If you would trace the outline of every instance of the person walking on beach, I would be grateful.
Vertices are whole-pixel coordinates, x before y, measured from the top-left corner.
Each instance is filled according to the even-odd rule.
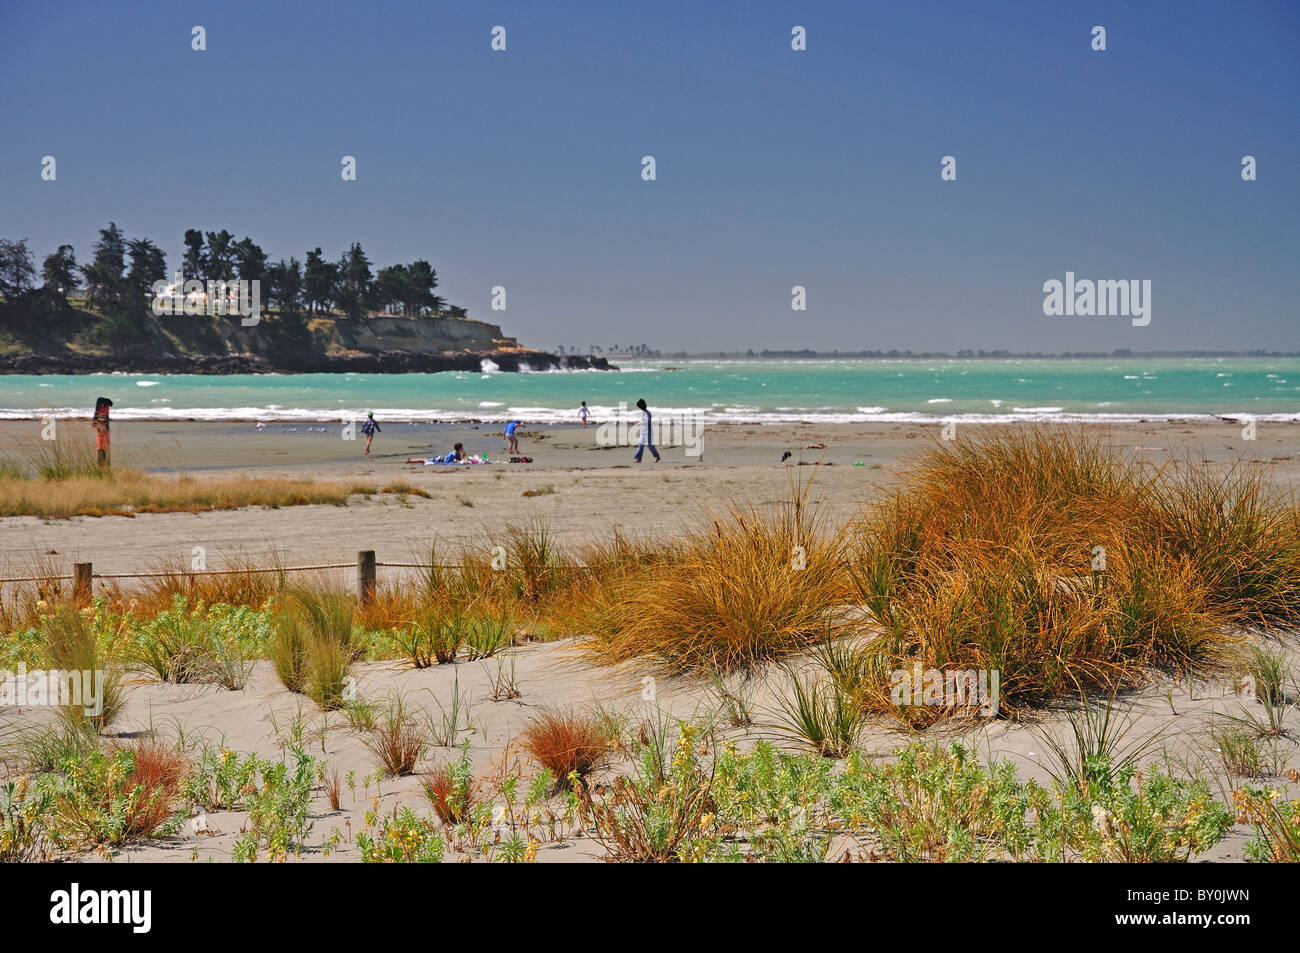
[[[659,453],[653,444],[652,423],[652,416],[647,406],[646,402],[643,398],[638,400],[636,405],[642,412],[638,448],[634,458],[635,462],[641,463],[643,452],[647,447],[653,456],[656,463],[661,461]]]
[[[362,431],[366,436],[366,441],[364,451],[364,455],[370,455],[371,443],[375,434],[381,429],[374,419],[373,411],[367,412],[367,419],[362,426]]]
[[[585,400],[582,401],[578,413],[584,430],[588,425],[588,420],[590,413]]]
[[[508,422],[504,430],[503,435],[507,441],[507,452],[510,454],[519,454],[517,430],[521,422],[516,420]]]

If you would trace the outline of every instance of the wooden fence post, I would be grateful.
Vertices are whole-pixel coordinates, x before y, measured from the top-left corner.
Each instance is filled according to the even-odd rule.
[[[359,551],[357,557],[357,577],[358,603],[363,606],[373,601],[376,585],[376,555],[374,550],[368,551]]]
[[[73,593],[75,601],[79,603],[89,603],[93,597],[92,584],[93,572],[92,563],[74,563],[74,572]]]

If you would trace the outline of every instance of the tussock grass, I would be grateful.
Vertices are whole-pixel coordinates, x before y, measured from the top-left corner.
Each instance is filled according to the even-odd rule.
[[[440,764],[422,778],[422,790],[431,807],[444,825],[456,825],[466,820],[481,800],[481,784],[474,774],[468,750],[464,750],[455,762]]]
[[[199,512],[260,506],[275,508],[298,505],[344,505],[352,495],[372,493],[371,488],[360,484],[320,483],[304,480],[279,479],[166,477],[119,469],[110,477],[77,476],[58,480],[0,479],[0,516],[32,516],[47,519],[81,516],[131,516],[144,513]]]
[[[1134,719],[1117,708],[1114,694],[1096,702],[1081,697],[1078,704],[1065,710],[1068,733],[1041,729],[1036,732],[1048,758],[1047,768],[1059,785],[1070,788],[1085,796],[1094,791],[1111,787],[1115,774],[1127,768],[1137,768],[1160,740],[1158,733],[1134,734]]]
[[[128,593],[118,591],[114,601],[126,604],[140,617],[149,618],[171,607],[177,595],[185,596],[190,603],[245,605],[260,609],[288,588],[289,574],[283,570],[283,561],[278,553],[272,552],[269,557],[258,559],[246,556],[238,556],[221,564],[219,573],[208,574],[191,570],[184,560],[178,558],[161,561],[153,571],[162,574],[144,580],[141,587]]]
[[[700,526],[669,555],[642,567],[626,565],[606,579],[596,579],[582,616],[592,635],[585,645],[589,657],[606,664],[641,659],[666,672],[707,676],[752,670],[766,662],[780,661],[847,631],[848,621],[841,609],[848,588],[841,558],[841,536],[828,532],[808,502],[810,483],[792,482],[790,500],[774,508],[736,506]]]
[[[176,563],[131,598],[130,611],[147,620],[182,595],[194,601],[279,607],[270,657],[283,684],[334,706],[349,664],[362,652],[359,632],[378,632],[376,644],[418,666],[491,656],[522,639],[576,636],[587,658],[601,665],[641,664],[647,671],[725,680],[812,654],[831,682],[805,681],[789,715],[814,713],[824,723],[842,699],[919,728],[962,713],[957,706],[898,706],[891,696],[891,675],[900,670],[996,670],[1000,675],[999,711],[1015,717],[1028,707],[1134,687],[1155,673],[1206,675],[1247,664],[1243,628],[1280,629],[1300,621],[1300,508],[1253,469],[1181,458],[1154,467],[1097,434],[1069,428],[997,428],[931,447],[905,468],[895,488],[846,526],[828,525],[810,496],[811,484],[792,469],[789,497],[778,505],[737,505],[700,519],[692,531],[671,540],[614,536],[565,549],[540,516],[512,523],[451,558],[434,549],[414,581],[386,584],[366,606],[319,578],[287,588],[285,572],[199,575]],[[49,578],[0,598],[0,620],[12,631],[34,627],[67,600],[69,584]],[[187,679],[191,645],[161,645],[158,658],[142,660],[162,678]],[[1283,713],[1294,700],[1268,687],[1279,680],[1254,664],[1267,704]]]
[[[12,445],[0,453],[0,479],[22,479],[32,477],[43,480],[64,480],[74,478],[109,479],[112,471],[99,466],[95,439],[86,432],[79,434],[69,430],[69,424],[77,425],[66,421],[57,424],[60,436],[55,440],[35,439]]]
[[[74,728],[99,733],[109,730],[119,717],[125,705],[128,691],[120,664],[111,657],[100,641],[90,611],[62,605],[55,611],[43,617],[40,631],[44,648],[45,660],[50,668],[66,672],[89,673],[96,683],[100,697],[97,705],[92,706],[89,699],[82,699],[87,704],[60,706],[60,715]]]
[[[1239,463],[1219,473],[1203,461],[1184,459],[1164,472],[1164,478],[1154,483],[1149,501],[1134,531],[1149,545],[1186,559],[1206,585],[1211,602],[1235,624],[1268,628],[1293,625],[1300,620],[1300,511],[1289,497],[1267,483],[1263,473]]]
[[[91,752],[72,768],[72,777],[55,791],[51,807],[50,834],[61,847],[76,850],[110,845],[117,846],[156,835],[171,816],[189,769],[187,758],[175,749],[153,739],[140,739],[130,743]]]
[[[396,693],[382,709],[375,724],[362,740],[374,756],[378,765],[390,776],[404,776],[413,773],[417,763],[429,747],[429,742],[417,719],[408,706],[402,695]]]
[[[354,624],[354,596],[341,590],[294,588],[276,603],[275,633],[269,649],[270,657],[277,676],[288,690],[307,695],[324,710],[343,706],[346,679],[352,662],[364,652],[363,634]]]
[[[856,748],[864,724],[864,708],[857,693],[847,689],[836,679],[791,670],[788,691],[777,696],[778,712],[777,731],[803,743],[825,757],[843,758]]]
[[[1296,610],[1288,580],[1297,540],[1290,505],[1241,468],[1212,476],[1204,466],[1184,461],[1155,469],[1098,436],[1075,430],[1024,429],[990,431],[952,443],[936,444],[910,466],[892,496],[868,511],[857,526],[852,573],[858,598],[879,624],[876,671],[882,676],[920,661],[925,669],[999,669],[1003,709],[1008,712],[1095,690],[1110,692],[1136,685],[1152,670],[1202,674],[1227,668],[1241,642],[1230,626],[1289,619]],[[895,709],[879,676],[874,690],[863,694],[870,708],[897,714],[915,726],[952,714],[942,709]]]
[[[36,581],[0,586],[0,629],[7,633],[38,627],[43,613],[50,607],[68,603],[72,597],[72,580],[59,578],[68,572],[68,568],[46,555],[36,555],[31,565],[21,564],[7,559],[0,570],[3,575],[30,578]]]
[[[421,488],[416,487],[404,480],[399,480],[388,484],[380,489],[380,493],[396,495],[403,500],[407,496],[415,496],[420,498],[431,499],[433,495]]]
[[[584,778],[609,758],[615,733],[607,719],[569,709],[543,710],[534,716],[526,725],[519,738],[520,747],[551,773],[559,784],[568,786],[571,777]]]

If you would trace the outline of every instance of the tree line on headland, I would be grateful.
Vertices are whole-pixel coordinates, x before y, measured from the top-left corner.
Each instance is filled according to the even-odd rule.
[[[272,262],[264,250],[248,237],[238,240],[225,228],[218,232],[188,229],[184,236],[185,250],[179,270],[182,280],[215,281],[247,280],[260,282],[261,300],[277,312],[278,332],[292,337],[306,334],[306,316],[335,313],[356,319],[378,311],[412,317],[430,316],[466,317],[465,308],[450,306],[434,292],[438,285],[436,270],[424,259],[372,269],[372,263],[357,241],[336,261],[326,260],[320,247],[308,251],[301,262],[296,256]],[[79,265],[73,245],[63,244],[43,259],[38,272],[26,239],[0,241],[0,297],[12,308],[48,314],[69,309],[71,298],[83,298],[85,308],[102,316],[96,335],[106,343],[130,343],[148,335],[154,283],[175,279],[167,270],[165,253],[149,238],[128,238],[113,222],[101,230],[89,261]]]

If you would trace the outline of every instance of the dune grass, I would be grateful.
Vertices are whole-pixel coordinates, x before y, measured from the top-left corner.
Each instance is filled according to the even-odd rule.
[[[843,607],[849,589],[842,559],[843,537],[837,532],[829,532],[808,499],[811,483],[792,478],[790,500],[774,508],[736,506],[707,520],[663,557],[639,565],[633,552],[605,551],[606,566],[619,557],[627,560],[607,575],[593,579],[589,595],[578,611],[591,636],[587,644],[588,657],[606,664],[641,660],[662,672],[706,676],[752,670],[765,663],[776,662],[847,632],[850,624]]]
[[[1288,624],[1300,614],[1300,542],[1293,503],[1241,466],[1216,473],[1205,462],[1186,459],[1153,468],[1108,443],[1104,434],[1031,428],[991,431],[958,442],[936,445],[914,462],[890,498],[869,510],[857,526],[853,574],[856,591],[882,629],[875,649],[886,661],[876,671],[905,668],[919,660],[926,669],[996,669],[1001,672],[1002,707],[1011,710],[1089,691],[1112,691],[1137,685],[1152,671],[1203,674],[1229,666],[1241,643],[1236,627]],[[889,710],[888,686],[882,684],[866,697],[879,710]],[[927,723],[948,713],[910,709],[904,720]]]
[[[201,512],[259,506],[273,508],[301,505],[345,505],[351,496],[375,494],[374,488],[360,483],[327,482],[282,478],[160,476],[117,467],[109,475],[77,474],[65,477],[28,477],[0,471],[0,516],[33,516],[45,519],[59,519],[77,516],[133,516],[146,513]],[[400,495],[409,491],[391,490]]]
[[[604,763],[610,756],[615,730],[609,720],[598,715],[565,709],[561,710],[542,710],[531,718],[519,736],[521,748],[550,773],[559,785],[568,785],[575,779],[582,779]]]
[[[288,691],[307,695],[323,709],[342,708],[350,665],[365,653],[364,633],[355,625],[355,599],[348,593],[333,588],[319,589],[293,587],[276,600],[275,631],[269,647],[270,658],[277,676]]]
[[[118,719],[124,707],[129,690],[120,663],[101,642],[90,613],[63,605],[42,619],[40,632],[43,648],[44,661],[50,669],[66,672],[89,673],[97,682],[94,689],[98,694],[97,704],[71,704],[59,707],[59,714],[74,728],[99,733],[109,730]]]
[[[429,495],[401,480],[379,489],[356,481],[318,481],[278,477],[252,478],[236,475],[197,476],[151,474],[129,466],[99,467],[93,441],[66,437],[51,441],[35,440],[18,449],[0,452],[0,516],[33,516],[46,519],[59,519],[77,516],[132,516],[144,513],[199,512],[261,506],[274,508],[312,504],[345,505],[351,496],[384,493],[400,497]]]

